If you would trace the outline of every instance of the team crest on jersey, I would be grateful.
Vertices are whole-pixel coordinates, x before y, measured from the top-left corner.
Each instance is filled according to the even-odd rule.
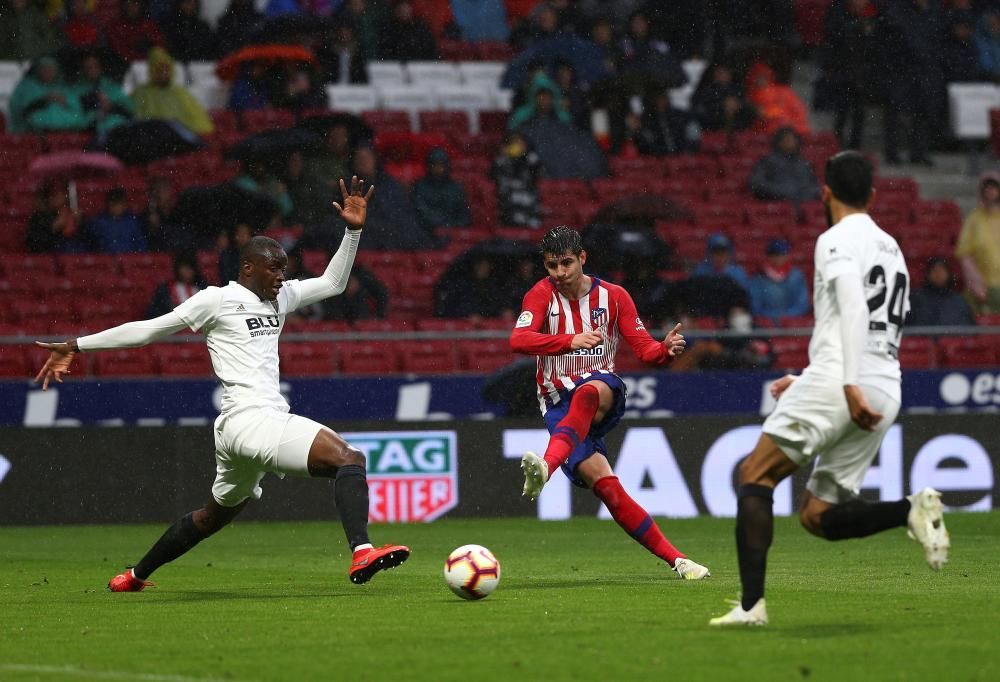
[[[599,307],[591,310],[591,326],[595,329],[607,325],[608,321],[608,312],[607,308]]]

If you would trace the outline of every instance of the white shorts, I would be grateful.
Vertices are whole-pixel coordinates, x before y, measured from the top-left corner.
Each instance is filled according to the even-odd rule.
[[[215,438],[217,474],[212,490],[213,496],[222,507],[234,507],[248,498],[260,499],[262,493],[260,482],[266,473],[274,473],[282,477],[286,474],[308,476],[308,453],[317,434],[325,426],[306,418],[270,408],[254,408],[220,416],[215,423]]]
[[[865,474],[878,452],[885,434],[896,419],[900,406],[896,400],[878,388],[862,385],[862,389],[872,409],[884,416],[872,432],[861,429],[851,421],[841,382],[830,378],[806,373],[796,379],[780,398],[776,408],[763,424],[763,432],[770,436],[785,454],[801,467],[816,459],[814,467],[806,488],[819,499],[836,504],[857,496]]]

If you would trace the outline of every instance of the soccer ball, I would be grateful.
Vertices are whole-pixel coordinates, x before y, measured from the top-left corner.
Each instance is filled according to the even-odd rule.
[[[451,553],[445,562],[444,571],[445,581],[454,593],[467,600],[476,600],[484,598],[494,591],[500,580],[500,566],[498,561],[488,548],[473,544],[460,546]]]

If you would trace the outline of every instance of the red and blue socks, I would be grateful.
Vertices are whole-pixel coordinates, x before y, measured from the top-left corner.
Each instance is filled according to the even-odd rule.
[[[663,534],[648,513],[626,493],[617,476],[607,476],[596,481],[593,487],[594,493],[606,506],[617,523],[631,536],[652,553],[665,561],[672,567],[677,559],[685,558],[685,555],[675,548]]]
[[[589,382],[576,389],[571,399],[569,410],[553,431],[543,457],[547,463],[550,477],[567,459],[588,433],[594,417],[599,409],[600,397],[598,389]]]

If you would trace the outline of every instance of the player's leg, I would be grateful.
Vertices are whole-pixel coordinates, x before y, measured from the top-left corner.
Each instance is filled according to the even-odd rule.
[[[573,451],[584,441],[592,426],[601,423],[615,404],[615,392],[609,384],[602,381],[597,380],[584,383],[574,390],[566,406],[554,406],[546,416],[551,434],[545,453],[541,458],[531,452],[526,453],[522,459],[525,482],[522,494],[532,499],[537,498],[545,484],[554,472],[567,461]],[[559,421],[552,427],[552,415],[559,415]]]
[[[708,569],[690,560],[669,541],[645,509],[636,502],[624,489],[603,453],[596,451],[575,467],[575,477],[587,485],[608,509],[614,519],[622,529],[653,554],[665,561],[685,579],[700,579],[711,576]]]
[[[134,567],[114,577],[109,583],[109,589],[116,592],[139,591],[149,584],[148,579],[155,570],[185,554],[203,540],[229,524],[242,510],[250,500],[246,499],[232,507],[224,507],[213,499],[204,506],[175,521],[164,533]]]
[[[366,474],[366,460],[363,453],[349,444],[338,434],[324,427],[316,432],[308,451],[307,468],[309,476],[331,478],[335,480],[334,492],[335,502],[353,557],[349,576],[352,581],[358,584],[365,583],[378,571],[400,565],[408,558],[410,551],[408,547],[397,545],[386,545],[380,548],[374,548],[368,534],[369,496]],[[286,429],[293,432],[300,425],[304,431],[308,425],[316,423],[300,417],[294,417]],[[279,451],[279,457],[283,450],[295,448],[294,437],[282,441]]]

